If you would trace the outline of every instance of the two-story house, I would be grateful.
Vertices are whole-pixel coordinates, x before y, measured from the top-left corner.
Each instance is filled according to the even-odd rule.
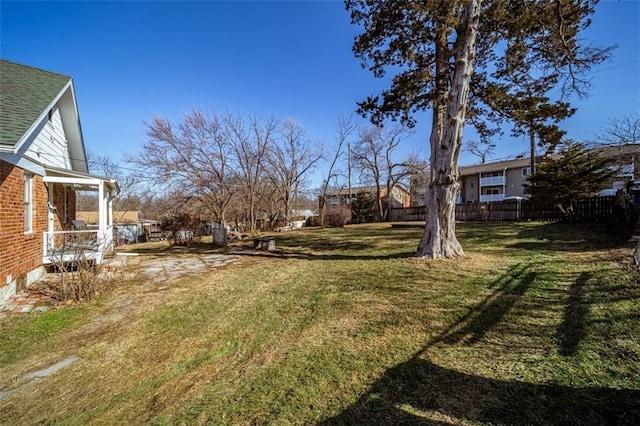
[[[531,171],[529,158],[523,157],[514,159],[469,166],[459,167],[460,183],[460,191],[457,198],[457,203],[501,201],[509,197],[528,197],[524,185]],[[601,195],[614,195],[618,189],[624,189],[627,182],[640,178],[640,144],[629,144],[625,145],[603,146],[591,148],[600,155],[611,160],[612,167],[616,167],[620,169],[618,177],[613,183],[611,187],[602,191]],[[539,164],[549,157],[538,157],[535,161]],[[554,153],[551,157],[559,155]]]

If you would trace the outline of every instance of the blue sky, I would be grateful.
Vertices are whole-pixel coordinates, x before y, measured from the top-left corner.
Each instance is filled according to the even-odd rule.
[[[174,119],[194,108],[229,110],[244,113],[272,114],[279,118],[292,117],[305,126],[307,137],[332,149],[337,116],[354,111],[356,102],[386,87],[386,82],[376,79],[361,67],[351,51],[352,40],[360,30],[352,25],[341,1],[181,2],[17,2],[1,1],[0,6],[0,56],[5,59],[73,76],[86,146],[90,151],[120,159],[123,152],[138,153],[145,140],[143,122],[157,116]],[[601,1],[593,18],[593,25],[583,36],[599,45],[618,45],[610,61],[593,70],[593,89],[588,99],[574,101],[579,111],[563,124],[571,139],[586,140],[606,128],[608,119],[640,111],[640,1]],[[429,121],[422,119],[401,152],[418,152],[428,156]],[[502,158],[528,152],[528,138],[510,139],[508,135],[498,141],[494,158]],[[472,164],[476,158],[464,153],[460,164]]]

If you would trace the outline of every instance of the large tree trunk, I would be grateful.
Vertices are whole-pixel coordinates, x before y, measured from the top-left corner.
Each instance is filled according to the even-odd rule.
[[[430,139],[431,153],[431,169],[427,218],[424,232],[418,247],[417,256],[426,259],[463,257],[464,253],[455,233],[455,200],[459,188],[458,159],[462,142],[462,136],[465,120],[467,99],[475,54],[476,39],[481,0],[472,0],[461,14],[458,28],[463,28],[458,34],[453,50],[453,57],[455,65],[449,92],[446,88],[449,76],[448,70],[449,60],[447,49],[448,35],[445,29],[439,30],[439,41],[436,46],[437,65],[436,72],[439,99],[434,100],[433,123]]]

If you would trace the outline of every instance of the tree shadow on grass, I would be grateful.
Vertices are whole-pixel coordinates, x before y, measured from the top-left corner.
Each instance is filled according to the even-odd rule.
[[[535,281],[537,273],[529,271],[530,264],[518,263],[510,268],[491,284],[492,292],[465,315],[449,327],[428,345],[432,346],[441,341],[450,344],[462,342],[466,344],[473,344],[477,342],[491,329],[500,322],[518,300],[524,295],[527,290]]]
[[[551,223],[534,227],[526,227],[517,233],[517,238],[522,240],[507,247],[538,252],[549,251],[570,251],[585,252],[618,248],[627,246],[631,247],[629,240],[632,234],[631,229],[610,229],[601,224],[578,224]]]
[[[225,248],[220,248],[214,247],[212,243],[202,242],[197,243],[187,246],[173,246],[167,241],[161,241],[163,242],[142,243],[126,246],[121,246],[116,252],[127,253],[134,252],[138,254],[163,256],[166,255],[174,255],[178,256],[183,255],[225,254],[228,250]]]
[[[466,421],[493,424],[527,425],[554,424],[596,425],[619,424],[637,425],[640,420],[640,391],[599,388],[576,388],[563,386],[499,380],[472,375],[436,365],[427,359],[418,355],[386,371],[367,393],[350,407],[335,417],[323,421],[320,425],[353,425],[357,424],[386,425],[425,425],[454,424]]]
[[[401,252],[386,254],[361,254],[331,253],[324,254],[316,253],[302,253],[290,252],[282,250],[278,250],[267,252],[251,250],[239,250],[231,252],[231,254],[246,257],[279,258],[288,259],[315,260],[384,260],[410,258],[415,256],[415,252]]]
[[[408,360],[387,370],[360,399],[339,414],[320,423],[325,426],[359,424],[392,425],[439,425],[469,422],[522,425],[539,424],[612,425],[617,424],[640,425],[640,391],[603,388],[590,388],[531,383],[513,380],[501,380],[469,374],[436,364],[429,359],[428,349],[445,348],[449,345],[472,345],[478,342],[501,321],[536,280],[536,273],[530,270],[530,264],[517,264],[492,283],[492,293],[428,343]],[[571,294],[566,306],[566,336],[560,345],[566,353],[575,351],[582,335],[575,329],[583,323],[586,313],[581,306],[585,283],[590,279],[589,274],[581,274],[571,288]],[[574,323],[568,324],[570,316],[577,316]]]
[[[584,299],[585,297],[585,286],[591,277],[591,273],[583,272],[570,287],[569,292],[569,296],[565,307],[563,321],[558,329],[559,345],[560,346],[559,353],[564,356],[574,355],[577,351],[579,343],[585,335],[585,323],[589,310],[589,306]]]

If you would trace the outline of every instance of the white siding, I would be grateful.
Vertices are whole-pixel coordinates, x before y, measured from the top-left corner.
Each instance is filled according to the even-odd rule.
[[[36,161],[48,166],[70,169],[71,165],[67,139],[64,130],[59,110],[56,105],[53,109],[50,121],[48,115],[45,116],[33,133],[20,150],[20,152]]]

